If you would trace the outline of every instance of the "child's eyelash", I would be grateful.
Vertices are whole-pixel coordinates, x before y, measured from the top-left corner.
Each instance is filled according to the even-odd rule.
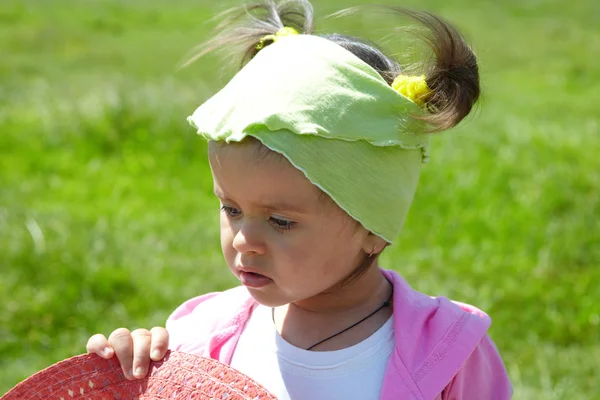
[[[273,217],[271,217],[270,220],[271,223],[275,229],[281,232],[288,231],[292,229],[295,225],[295,222],[281,219]]]
[[[222,207],[221,205],[221,211],[225,212],[228,216],[232,217],[236,217],[240,215],[241,213],[241,211],[233,207],[223,205]]]
[[[268,220],[271,224],[277,231],[282,232],[289,231],[295,226],[296,222],[290,221],[284,219],[272,217]],[[233,207],[223,205],[220,210],[224,212],[228,217],[235,218],[241,216],[241,211]]]

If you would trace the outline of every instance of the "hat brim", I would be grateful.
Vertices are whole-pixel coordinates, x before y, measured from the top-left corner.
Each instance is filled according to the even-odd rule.
[[[76,356],[57,363],[31,376],[6,393],[0,400],[18,400],[49,399],[64,400],[129,399],[144,400],[167,399],[202,400],[217,399],[240,400],[264,400],[276,398],[263,387],[250,378],[236,370],[215,360],[184,353],[169,351],[163,360],[151,363],[147,378],[130,381],[126,379],[116,357],[106,360],[94,354]]]

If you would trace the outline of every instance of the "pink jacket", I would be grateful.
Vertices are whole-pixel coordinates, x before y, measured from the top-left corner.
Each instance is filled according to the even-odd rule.
[[[451,301],[443,297],[433,298],[413,290],[400,275],[393,271],[382,271],[394,286],[394,310],[393,317],[396,339],[396,348],[389,360],[384,379],[381,400],[503,400],[511,398],[512,388],[503,363],[493,342],[486,333],[491,323],[490,318],[483,312],[473,306]],[[220,293],[212,293],[191,299],[181,305],[168,319],[167,326],[170,336],[170,349],[201,355],[229,364],[243,329],[257,303],[243,286]]]

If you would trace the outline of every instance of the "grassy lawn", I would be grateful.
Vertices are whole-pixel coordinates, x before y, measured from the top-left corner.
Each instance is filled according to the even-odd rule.
[[[84,352],[87,338],[95,332],[108,333],[120,325],[131,328],[163,325],[168,314],[186,298],[235,285],[223,262],[218,241],[218,204],[211,194],[211,179],[205,156],[206,146],[186,123],[185,116],[226,82],[233,72],[212,56],[181,71],[176,66],[193,46],[206,38],[212,25],[208,19],[229,4],[210,0],[1,0],[0,17],[0,395],[27,376],[61,359]],[[599,4],[596,0],[580,0],[567,7],[559,0],[470,0],[409,2],[400,5],[432,9],[458,24],[474,44],[480,58],[484,96],[477,113],[459,128],[435,138],[430,163],[425,168],[415,202],[400,240],[383,257],[382,266],[398,270],[420,291],[475,304],[493,316],[492,336],[498,345],[515,386],[515,399],[600,399],[600,221],[600,70],[596,63],[600,53]],[[375,14],[338,19],[318,18],[320,32],[354,33],[376,40],[387,37],[386,47],[401,54],[402,48],[388,34],[398,21]],[[318,16],[365,1],[313,0]]]

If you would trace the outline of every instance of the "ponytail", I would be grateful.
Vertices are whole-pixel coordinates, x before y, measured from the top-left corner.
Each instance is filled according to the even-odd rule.
[[[285,0],[281,1],[266,0],[257,3],[233,8],[223,13],[218,18],[222,20],[216,28],[216,33],[213,39],[198,47],[195,55],[183,64],[186,66],[203,56],[216,50],[224,50],[233,54],[234,58],[242,54],[241,67],[248,63],[262,48],[271,44],[272,40],[263,40],[268,36],[274,36],[284,28],[292,28],[299,33],[306,34],[312,34],[314,30],[314,13],[311,3],[307,0]]]
[[[402,12],[418,21],[426,27],[429,32],[422,37],[432,50],[435,60],[425,69],[426,81],[431,93],[426,100],[425,107],[430,114],[422,118],[438,131],[446,130],[453,127],[469,114],[480,95],[479,74],[476,56],[458,31],[449,23],[441,18],[430,13],[402,10]]]
[[[433,54],[433,59],[418,66],[425,75],[425,80],[430,92],[423,99],[423,106],[429,115],[415,117],[425,121],[430,127],[431,131],[442,131],[454,127],[469,114],[480,95],[479,74],[476,56],[458,30],[448,22],[432,13],[409,10],[401,7],[385,6],[359,6],[342,10],[334,15],[344,16],[369,9],[378,8],[406,16],[418,22],[427,29],[424,34],[419,31],[418,35],[428,46]],[[375,67],[388,83],[392,84],[395,77],[402,73],[403,69],[399,62],[394,58],[384,55],[372,45],[370,52],[378,51],[385,60],[378,58],[377,65],[386,64],[390,66],[383,71]],[[373,62],[368,62],[359,54],[355,54],[374,67]]]

